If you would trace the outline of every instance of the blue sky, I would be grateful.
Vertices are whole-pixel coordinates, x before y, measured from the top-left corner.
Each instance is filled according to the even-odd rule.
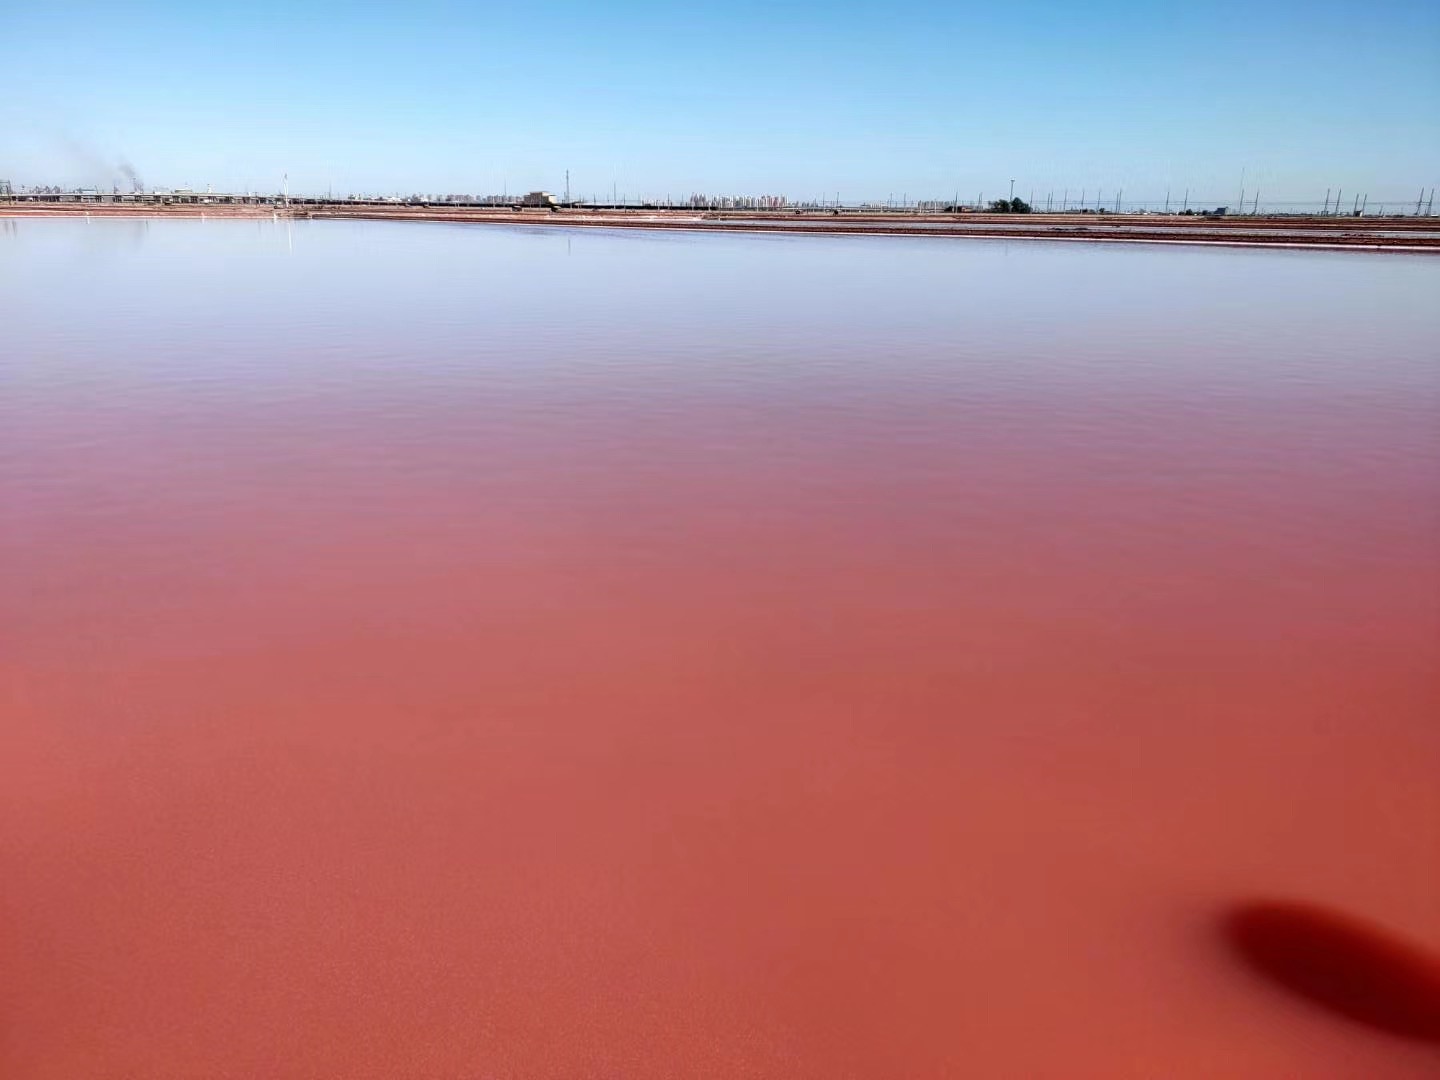
[[[1262,199],[1320,199],[1328,186],[1412,203],[1420,187],[1440,182],[1440,3],[1425,0],[1160,6],[1117,3],[700,4],[448,3],[112,3],[20,3],[0,21],[6,73],[0,103],[0,176],[21,184],[107,182],[123,157],[151,184],[276,190],[287,171],[294,192],[472,192],[563,188],[566,168],[575,194],[785,193],[792,198],[993,197],[1015,177],[1017,194],[1124,188],[1126,201],[1190,189],[1197,199],[1234,201],[1241,174]]]

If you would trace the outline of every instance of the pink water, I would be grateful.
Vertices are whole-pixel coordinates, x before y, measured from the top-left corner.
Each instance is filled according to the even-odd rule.
[[[1325,1006],[1249,964],[1226,937],[1226,920],[1252,901],[1303,902],[1374,924],[1428,963],[1440,944],[1440,260],[1413,257],[901,239],[686,237],[393,224],[19,220],[0,239],[0,1077],[1426,1076],[1440,1068],[1437,1042]]]

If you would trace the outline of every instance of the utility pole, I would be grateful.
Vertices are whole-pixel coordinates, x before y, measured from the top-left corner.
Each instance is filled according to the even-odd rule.
[[[1116,211],[1117,215],[1120,211],[1121,205],[1121,198],[1123,194],[1123,189],[1119,189],[1117,192],[1115,213]]]
[[[1415,216],[1420,216],[1421,206],[1424,199],[1425,193],[1423,186],[1417,199]]]
[[[1183,210],[1188,210],[1188,186],[1185,191]]]
[[[1170,190],[1167,186],[1167,192],[1166,192],[1164,213],[1168,215],[1169,210],[1170,194]]]
[[[1432,186],[1429,199],[1427,204],[1427,208],[1426,212],[1427,216],[1431,216],[1433,213],[1433,202],[1435,191],[1433,184]]]
[[[1062,204],[1062,214],[1068,210],[1068,188],[1063,189]]]
[[[1258,202],[1259,192],[1257,189],[1252,206],[1252,216],[1258,215]]]
[[[1012,204],[1014,199],[1014,186],[1015,180],[1012,178],[1010,181],[1010,195],[1009,197]]]
[[[1243,167],[1240,180],[1240,192],[1238,204],[1240,213],[1243,214],[1245,190],[1244,185],[1245,171]]]
[[[1338,217],[1341,195],[1343,192],[1342,190],[1337,190],[1333,214]]]
[[[1362,198],[1360,210],[1360,214],[1363,218],[1368,204],[1368,193],[1365,193]]]
[[[1355,202],[1352,208],[1352,216],[1359,216],[1359,195],[1357,194],[1355,198]]]
[[[571,201],[570,190],[570,174],[568,169],[565,170],[565,201],[567,204]]]
[[[1327,188],[1324,204],[1322,211],[1322,216],[1326,215],[1329,211],[1330,189]]]

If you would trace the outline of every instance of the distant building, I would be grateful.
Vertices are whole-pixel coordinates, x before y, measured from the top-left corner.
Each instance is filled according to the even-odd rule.
[[[552,208],[560,206],[557,198],[549,192],[541,191],[535,191],[527,194],[519,201],[519,205],[527,207],[537,207]]]
[[[785,209],[788,205],[788,199],[782,195],[762,195],[758,196],[742,195],[713,196],[701,193],[693,193],[689,200],[689,205],[696,209],[728,210],[739,209]]]

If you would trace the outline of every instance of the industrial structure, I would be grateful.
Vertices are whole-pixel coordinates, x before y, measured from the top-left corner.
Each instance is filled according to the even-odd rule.
[[[713,195],[696,192],[684,201],[650,197],[637,199],[613,192],[610,199],[577,196],[567,200],[542,190],[519,194],[310,195],[289,195],[287,181],[279,193],[223,192],[185,188],[144,189],[136,179],[129,191],[113,188],[41,186],[17,188],[11,180],[0,179],[0,200],[10,204],[95,204],[116,207],[194,206],[295,208],[398,207],[493,208],[598,211],[671,211],[715,213],[878,215],[893,219],[909,215],[956,215],[999,210],[1000,199],[992,208],[981,193],[971,199],[931,199],[890,198],[883,201],[843,202],[838,194],[832,199],[792,201],[784,195]],[[1108,217],[1122,215],[1176,218],[1195,217],[1299,218],[1304,217],[1389,218],[1434,216],[1434,188],[1411,200],[1380,203],[1372,207],[1364,194],[1342,203],[1342,193],[1325,192],[1325,200],[1275,202],[1261,206],[1258,193],[1249,193],[1240,208],[1194,199],[1188,190],[1178,200],[1123,200],[1123,191],[1108,195],[1082,190],[1078,199],[1067,190],[1021,206],[1022,212],[1051,215]]]

